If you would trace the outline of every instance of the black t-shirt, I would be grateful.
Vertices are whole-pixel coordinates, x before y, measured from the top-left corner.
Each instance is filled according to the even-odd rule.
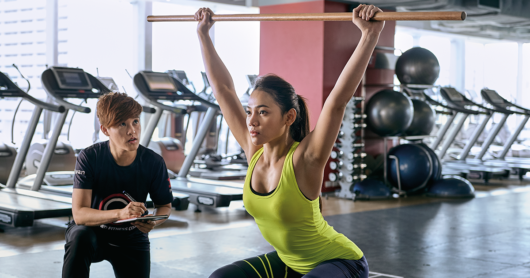
[[[171,203],[173,199],[170,183],[165,163],[162,157],[151,150],[140,145],[134,162],[128,166],[119,166],[115,161],[110,151],[109,140],[91,146],[80,152],[77,159],[74,182],[74,188],[85,189],[92,189],[91,208],[101,210],[123,209],[131,200],[122,193],[126,191],[136,202],[145,202],[149,194],[154,203],[160,205]],[[99,227],[97,232],[104,235],[111,244],[138,250],[149,251],[149,241],[148,236],[129,223],[117,224],[109,223]],[[151,214],[154,208],[148,208]]]

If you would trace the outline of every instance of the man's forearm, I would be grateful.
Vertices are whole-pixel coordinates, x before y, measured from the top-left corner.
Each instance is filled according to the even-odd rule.
[[[164,206],[156,207],[155,214],[156,215],[170,215],[171,211],[171,207],[170,205],[168,206]],[[157,226],[165,222],[168,219],[161,219],[163,220],[159,220],[155,221],[155,226]]]
[[[114,222],[119,220],[119,210],[99,210],[86,207],[83,207],[76,210],[74,214],[74,219],[77,225],[90,226],[97,226]]]

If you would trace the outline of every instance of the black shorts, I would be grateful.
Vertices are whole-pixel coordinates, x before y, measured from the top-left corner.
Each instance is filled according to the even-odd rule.
[[[369,269],[367,261],[364,256],[358,260],[354,260],[334,259],[323,262],[305,275],[303,275],[293,270],[283,263],[279,257],[276,251],[236,262],[220,268],[211,274],[210,278],[252,278],[275,277],[298,278],[302,277],[307,278],[326,278],[330,277],[339,278],[367,278],[369,273]]]

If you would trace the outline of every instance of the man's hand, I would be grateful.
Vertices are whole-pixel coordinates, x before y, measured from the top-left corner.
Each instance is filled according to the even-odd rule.
[[[361,30],[363,34],[374,34],[379,35],[384,27],[385,23],[384,21],[369,21],[377,12],[382,12],[382,10],[377,7],[373,5],[364,5],[362,4],[353,10],[352,14],[353,18],[352,20],[355,25]]]
[[[130,202],[127,206],[119,211],[119,219],[127,219],[137,217],[139,217],[147,210],[144,204],[145,203],[137,202]]]
[[[141,232],[145,233],[149,233],[156,225],[156,221],[149,220],[147,221],[136,221],[132,222],[132,225],[136,226]],[[154,216],[151,214],[147,215],[145,216]]]

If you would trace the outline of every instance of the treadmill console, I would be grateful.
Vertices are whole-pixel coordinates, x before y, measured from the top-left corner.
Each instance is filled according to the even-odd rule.
[[[178,89],[172,80],[171,76],[167,73],[152,72],[142,71],[141,74],[143,76],[148,88],[152,92],[157,93],[175,93]]]
[[[492,103],[501,104],[505,103],[505,101],[496,91],[488,89],[482,89],[482,92],[486,94],[486,95]]]
[[[167,73],[181,82],[185,85],[189,85],[190,84],[189,79],[188,79],[186,74],[185,71],[181,70],[168,70]]]
[[[82,69],[74,68],[52,67],[51,69],[57,81],[59,88],[64,89],[88,90],[92,90],[92,86],[88,77],[86,73]]]
[[[41,80],[47,93],[56,99],[73,98],[85,99],[92,98],[98,98],[102,95],[111,91],[102,82],[90,74],[83,71],[84,70],[79,68],[57,67],[50,67],[43,72],[41,76]]]
[[[137,90],[143,97],[152,101],[160,100],[175,101],[184,100],[197,101],[206,106],[213,107],[219,110],[219,106],[204,99],[203,99],[188,89],[179,79],[175,78],[168,73],[148,71],[141,71],[134,76],[133,79],[134,84]]]
[[[442,88],[442,89],[447,95],[449,99],[453,102],[463,102],[464,100],[464,96],[457,91],[456,89],[447,87]]]
[[[8,76],[8,75],[2,72],[0,72],[0,97],[18,97],[22,96],[21,91],[11,80]]]

